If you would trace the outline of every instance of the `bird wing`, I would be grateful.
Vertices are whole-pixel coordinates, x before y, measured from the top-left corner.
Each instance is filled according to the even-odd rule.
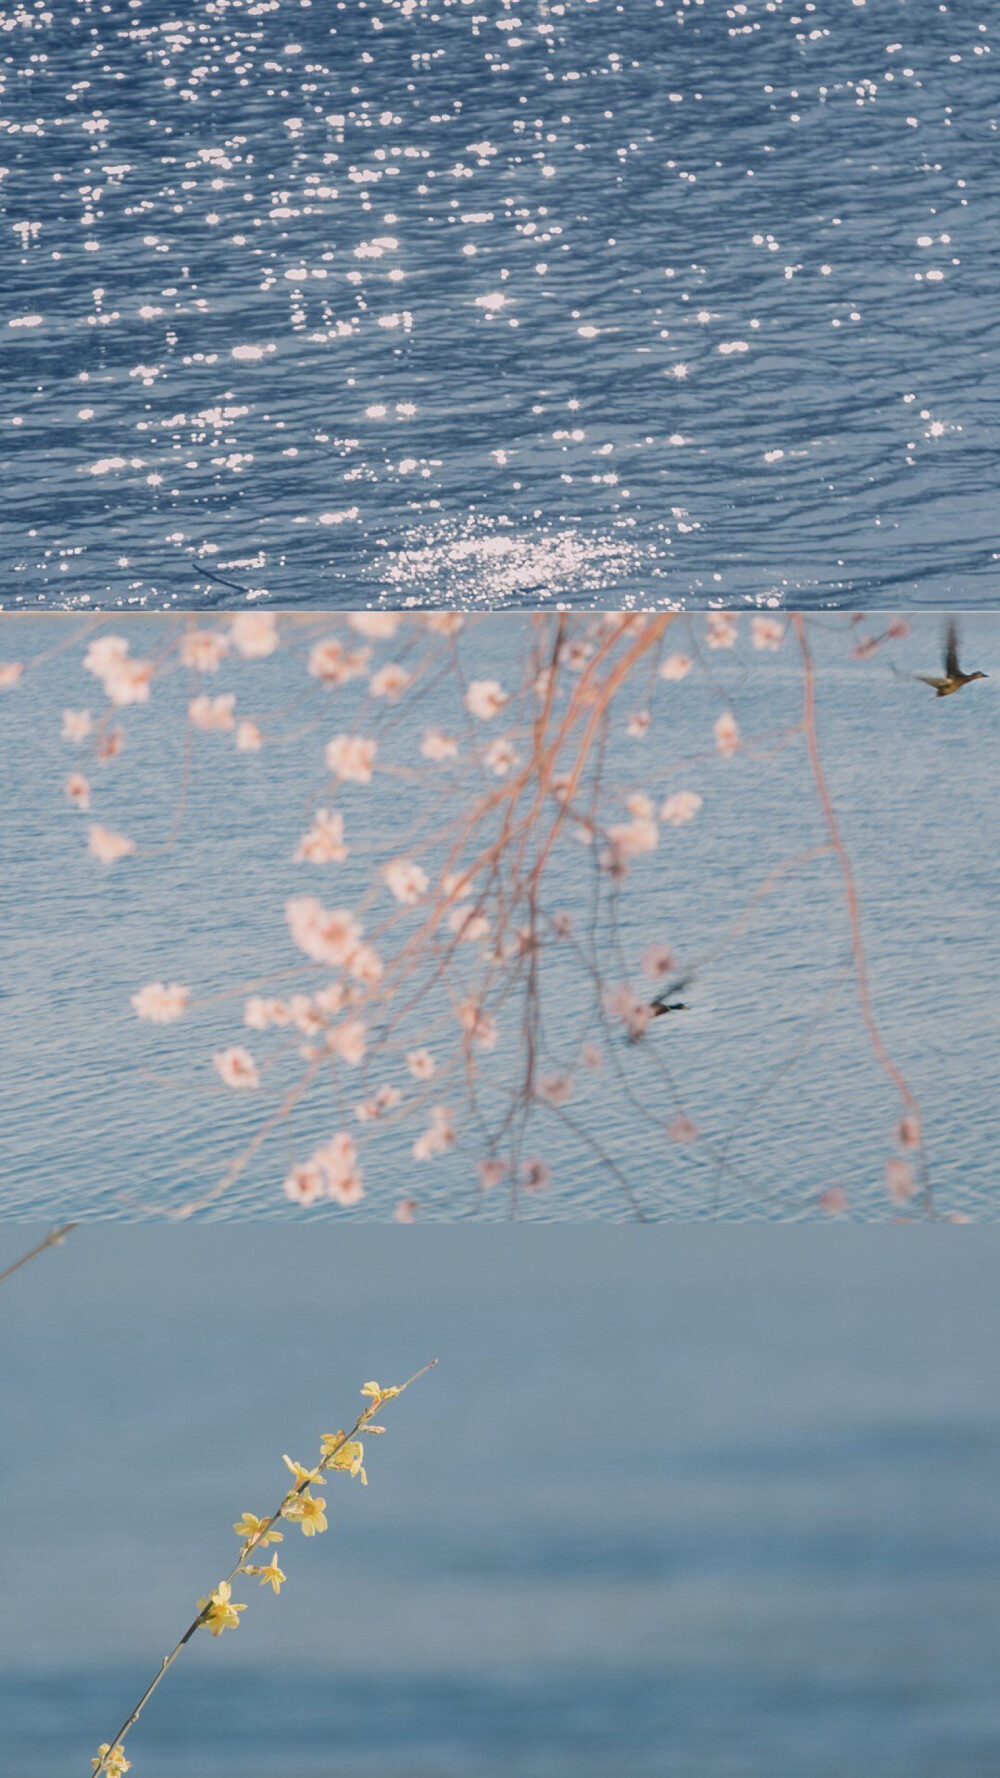
[[[692,971],[684,975],[676,978],[667,986],[662,989],[649,1003],[651,1007],[662,1006],[676,995],[681,992],[694,980],[695,972]]]
[[[949,680],[936,676],[914,674],[913,678],[918,681],[927,684],[935,689],[939,689],[943,686],[949,683]]]
[[[960,677],[961,673],[958,660],[957,630],[954,621],[950,621],[947,627],[946,637],[945,670],[948,678],[952,679]]]

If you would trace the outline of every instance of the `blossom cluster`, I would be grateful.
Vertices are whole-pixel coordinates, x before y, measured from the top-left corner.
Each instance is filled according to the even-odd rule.
[[[280,1524],[296,1525],[308,1539],[328,1530],[327,1497],[317,1491],[327,1477],[339,1473],[368,1484],[364,1464],[364,1439],[380,1435],[386,1430],[374,1417],[432,1366],[431,1364],[400,1385],[383,1386],[372,1380],[363,1385],[361,1392],[366,1404],[349,1431],[339,1430],[321,1435],[318,1461],[306,1467],[287,1455],[282,1459],[293,1480],[274,1510],[264,1518],[245,1511],[232,1527],[240,1541],[238,1559],[225,1578],[197,1601],[197,1616],[161,1666],[160,1671],[113,1741],[102,1743],[91,1763],[94,1778],[122,1778],[132,1767],[124,1752],[124,1739],[137,1720],[152,1691],[197,1630],[205,1628],[214,1639],[237,1627],[248,1605],[233,1598],[233,1586],[242,1579],[254,1580],[278,1596],[286,1579],[275,1550],[267,1563],[255,1559],[268,1548],[285,1540]]]

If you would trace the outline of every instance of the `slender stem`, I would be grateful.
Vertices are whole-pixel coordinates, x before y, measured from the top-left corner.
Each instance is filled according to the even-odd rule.
[[[241,1572],[249,1553],[262,1545],[267,1534],[281,1517],[289,1500],[305,1492],[321,1472],[330,1468],[337,1453],[367,1426],[373,1415],[388,1404],[384,1401],[372,1401],[359,1415],[350,1431],[341,1434],[328,1448],[312,1474],[303,1477],[283,1495],[277,1507],[252,1536],[241,1547],[239,1559],[221,1584],[229,1584]],[[168,1655],[164,1657],[157,1672],[109,1745],[109,1753],[97,1768],[95,1778],[107,1769],[106,1762],[116,1747],[120,1746],[171,1666],[206,1618],[207,1606],[191,1623]],[[412,1375],[395,1391],[398,1395],[438,1364],[436,1358]]]
[[[803,725],[811,770],[831,845],[841,870],[850,931],[856,982],[862,1018],[876,1059],[899,1093],[905,1108],[916,1117],[919,1131],[925,1202],[929,1214],[933,1214],[933,1200],[923,1140],[921,1109],[918,1099],[885,1046],[871,1002],[867,959],[862,928],[860,904],[851,861],[842,837],[822,764],[815,723],[815,670],[803,615],[797,611],[792,618],[803,662]]]
[[[41,1241],[0,1272],[0,1284],[29,1261],[43,1252],[62,1243],[65,1237],[79,1225],[74,1222],[69,1222],[53,1228]]]

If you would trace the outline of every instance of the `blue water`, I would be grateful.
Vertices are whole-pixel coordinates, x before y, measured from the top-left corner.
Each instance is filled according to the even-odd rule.
[[[320,1431],[341,1424],[363,1378],[396,1379],[434,1355],[440,1367],[386,1414],[387,1436],[369,1451],[369,1488],[330,1488],[331,1534],[279,1546],[288,1581],[277,1601],[255,1587],[239,1631],[192,1643],[133,1732],[134,1773],[151,1778],[567,1778],[993,1778],[1000,1756],[996,1658],[1000,1628],[996,1230],[387,1230],[232,1226],[169,1231],[105,1226],[81,1229],[0,1289],[3,1607],[0,1611],[0,1769],[19,1778],[73,1778],[126,1714],[203,1591],[229,1566],[237,1514],[267,1508],[283,1487],[282,1451],[304,1460]],[[35,1232],[5,1229],[0,1265]]]
[[[82,1],[5,10],[1,466],[8,526],[4,604],[227,604],[264,591],[288,604],[451,601],[477,605],[791,599],[801,604],[987,603],[1000,592],[995,504],[998,295],[991,262],[1000,218],[994,23],[988,6],[920,0],[749,0],[737,6],[656,0],[341,0],[218,0],[177,9],[163,0]]]
[[[409,1195],[424,1218],[816,1217],[822,1192],[842,1187],[856,1217],[896,1215],[884,1186],[900,1099],[874,1057],[859,1014],[840,873],[829,855],[790,869],[753,901],[776,868],[826,839],[801,737],[802,666],[791,638],[775,654],[754,652],[745,630],[733,652],[704,650],[705,618],[677,619],[666,644],[699,656],[682,684],[640,677],[609,726],[603,765],[605,819],[621,820],[628,791],[694,790],[705,802],[692,823],[660,829],[658,849],[635,860],[616,897],[595,894],[590,852],[567,837],[554,848],[539,905],[571,915],[579,947],[541,939],[537,1076],[570,1071],[574,1098],[560,1111],[534,1104],[521,1151],[551,1165],[552,1185],[538,1194],[478,1193],[477,1164],[500,1121],[524,1078],[523,985],[491,993],[499,1043],[480,1057],[478,1115],[454,1066],[457,1025],[429,954],[410,988],[369,1016],[371,1053],[366,1069],[318,1080],[204,1215],[386,1217]],[[469,740],[454,675],[436,655],[398,706],[373,705],[362,678],[331,694],[305,672],[310,642],[344,622],[284,618],[282,648],[266,661],[225,661],[210,685],[262,726],[263,751],[240,755],[228,735],[195,734],[184,819],[169,846],[183,775],[183,718],[192,678],[171,664],[182,620],[157,615],[113,620],[139,654],[164,660],[149,705],[117,713],[127,741],[119,759],[103,767],[59,739],[62,708],[100,707],[100,690],[80,664],[90,633],[78,617],[0,619],[4,650],[29,662],[20,684],[0,699],[6,855],[0,912],[4,994],[0,1047],[1,1210],[20,1217],[163,1215],[201,1201],[303,1072],[296,1033],[243,1027],[244,994],[314,992],[330,978],[292,946],[282,911],[287,896],[316,894],[327,907],[358,906],[371,933],[392,905],[377,876],[384,862],[414,848],[434,878],[445,852],[434,833],[469,807],[484,781],[464,776],[445,794],[415,753],[426,723]],[[963,619],[962,656],[992,676],[945,701],[898,675],[937,667],[940,620],[918,614],[907,638],[862,661],[849,658],[860,632],[841,614],[811,617],[820,746],[860,896],[874,1010],[889,1053],[920,1100],[937,1213],[996,1217],[1000,951],[996,918],[1000,622],[982,612]],[[292,855],[316,808],[331,801],[322,748],[332,732],[356,727],[380,740],[373,784],[340,789],[350,855],[343,864],[296,865]],[[654,939],[697,970],[683,1016],[660,1021],[634,1049],[603,1013],[601,984],[648,982],[640,959]],[[292,1207],[281,1190],[288,1163],[346,1124],[361,1148],[366,1196],[357,1209]],[[458,638],[459,671],[519,687],[537,624],[508,613],[471,620]],[[135,1019],[129,997],[155,980],[188,985],[192,1003],[179,1023],[161,1027]],[[428,1102],[448,1104],[456,1117],[457,1146],[434,1163],[415,1163],[410,1149],[427,1124]],[[263,1070],[260,1092],[234,1094],[215,1077],[212,1052],[245,1043]],[[85,850],[88,818],[135,838],[138,853],[105,872]],[[404,1091],[411,1105],[384,1122],[357,1124],[353,1106],[387,1083]],[[442,1072],[417,1101],[400,1052],[428,1043]],[[373,649],[372,668],[394,657],[419,670],[422,632],[406,628]],[[734,710],[747,747],[730,760],[717,756],[711,728],[724,708]],[[81,764],[94,784],[89,818],[65,802],[65,774]],[[645,740],[629,739],[623,714],[648,700],[653,717]],[[665,1132],[679,1110],[698,1125],[698,1142],[675,1142]],[[601,1046],[603,1070],[590,1075],[579,1054],[587,1039]],[[411,928],[405,923],[378,942],[390,960]]]

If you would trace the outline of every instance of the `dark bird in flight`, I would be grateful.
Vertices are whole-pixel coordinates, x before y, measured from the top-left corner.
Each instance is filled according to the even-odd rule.
[[[685,975],[676,978],[662,989],[648,1004],[654,1018],[669,1013],[689,1009],[686,1003],[675,998],[684,991],[694,978],[692,971]]]
[[[934,688],[936,696],[940,698],[956,692],[972,681],[988,677],[984,672],[978,671],[967,673],[963,672],[959,664],[956,624],[952,621],[947,626],[943,676],[927,675],[913,675],[916,679]]]
[[[635,1015],[628,1018],[629,1028],[624,1039],[630,1046],[638,1043],[644,1035],[647,1022],[645,1015],[647,1011],[651,1019],[667,1014],[690,1009],[685,1002],[676,998],[695,977],[693,971],[671,981],[648,1003],[635,1002]]]

